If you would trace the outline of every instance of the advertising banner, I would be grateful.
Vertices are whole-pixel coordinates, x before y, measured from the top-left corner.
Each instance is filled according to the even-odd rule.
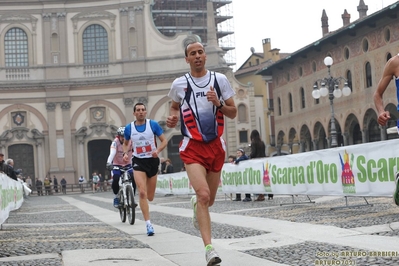
[[[219,190],[224,193],[265,193],[292,195],[331,195],[354,196],[391,196],[395,188],[395,176],[399,169],[399,140],[394,140],[376,142],[294,154],[285,156],[271,157],[242,161],[238,165],[226,163],[222,170]],[[186,172],[182,172],[158,176],[157,193],[168,194],[187,194],[194,193],[187,176]]]
[[[20,208],[23,202],[23,188],[21,183],[14,180],[2,173],[0,173],[0,224],[3,224],[9,216],[10,212],[19,208]]]

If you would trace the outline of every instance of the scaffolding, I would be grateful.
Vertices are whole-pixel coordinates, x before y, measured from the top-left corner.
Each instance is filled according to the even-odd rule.
[[[172,37],[181,32],[189,32],[198,35],[205,47],[207,44],[207,0],[153,0],[152,13],[154,23],[156,27],[163,35]],[[232,0],[212,0],[215,14],[215,22],[218,42],[220,47],[226,52],[225,57],[224,57],[228,65],[235,65],[235,51],[234,30],[233,19]]]

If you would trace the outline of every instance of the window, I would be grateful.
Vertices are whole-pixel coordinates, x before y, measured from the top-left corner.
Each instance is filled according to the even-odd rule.
[[[384,39],[386,43],[389,43],[391,38],[391,33],[389,28],[386,28],[384,31]]]
[[[390,61],[388,60],[391,59],[392,56],[391,53],[388,53],[386,57],[386,61]]]
[[[85,64],[96,63],[106,63],[109,61],[108,42],[108,35],[105,29],[101,25],[94,24],[86,28],[83,34],[83,60]]]
[[[256,59],[256,65],[259,65],[259,59]]]
[[[363,39],[362,46],[363,52],[367,52],[369,48],[369,43],[367,39]]]
[[[316,63],[314,60],[312,63],[312,68],[313,72],[316,72],[317,66],[316,68]]]
[[[348,47],[345,47],[344,50],[344,57],[347,61],[348,60],[350,56],[350,52]]]
[[[366,82],[366,86],[367,88],[372,86],[372,79],[371,66],[369,62],[367,62],[365,66]]]
[[[237,109],[238,113],[238,121],[239,123],[243,123],[247,122],[247,109],[245,105],[243,104],[239,104]]]
[[[352,84],[352,77],[351,72],[349,69],[346,73],[346,77],[348,85],[348,86],[351,90],[352,91],[353,91]]]
[[[306,106],[305,101],[305,95],[304,88],[301,87],[300,89],[301,99],[301,107],[303,110]]]
[[[293,108],[292,95],[293,94],[289,93],[289,111],[292,112],[293,112]]]
[[[242,143],[248,143],[248,131],[244,130],[243,131],[239,131],[239,142]]]
[[[281,100],[282,99],[278,98],[278,115],[281,116],[282,115],[281,108]]]
[[[5,55],[5,67],[29,67],[28,50],[28,39],[26,33],[22,29],[18,28],[10,28],[5,35],[4,43]]]
[[[301,67],[298,68],[298,73],[300,77],[303,75],[303,68]]]

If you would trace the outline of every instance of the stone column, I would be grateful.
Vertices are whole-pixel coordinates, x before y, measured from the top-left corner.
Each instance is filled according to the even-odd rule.
[[[344,146],[347,146],[349,142],[349,134],[350,133],[346,132],[342,134],[344,143]]]
[[[72,148],[71,137],[70,116],[70,109],[71,105],[70,102],[62,102],[61,105],[62,113],[63,125],[64,141],[65,161],[65,171],[72,171],[74,170],[72,162]]]
[[[55,114],[56,104],[52,102],[47,102],[46,105],[47,113],[48,117],[49,133],[48,131],[49,136],[49,140],[50,166],[50,173],[53,172],[58,172],[59,170],[57,157],[57,153],[56,132],[56,119]]]
[[[51,35],[52,31],[51,26],[52,14],[50,13],[43,13],[42,16],[43,21],[42,25],[43,29],[43,45],[42,49],[43,55],[43,60],[45,65],[52,63],[51,56],[52,49],[51,48],[51,40],[52,42]]]
[[[68,62],[68,50],[67,43],[68,45],[67,36],[67,24],[65,20],[66,14],[65,12],[59,12],[58,14],[57,12],[58,22],[58,28],[59,38],[60,44],[59,42],[60,48],[60,56],[59,61],[62,65]]]
[[[119,9],[120,13],[120,20],[121,40],[121,52],[122,60],[130,60],[129,46],[128,39],[129,41],[130,30],[128,26],[128,17],[129,11],[127,7]]]

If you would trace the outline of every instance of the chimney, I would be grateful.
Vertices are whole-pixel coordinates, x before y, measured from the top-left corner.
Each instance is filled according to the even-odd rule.
[[[322,24],[322,36],[324,36],[328,34],[329,32],[328,18],[326,14],[326,11],[323,9],[321,20]]]
[[[365,4],[363,0],[360,0],[359,5],[357,8],[357,9],[359,13],[359,19],[366,17],[367,17],[368,6],[366,5]]]
[[[262,40],[263,48],[264,60],[268,59],[270,58],[269,54],[270,56],[271,44],[271,40],[270,38],[266,38]]]
[[[350,24],[350,19],[351,15],[349,14],[348,13],[346,9],[345,9],[343,14],[342,15],[343,25],[344,27]]]

